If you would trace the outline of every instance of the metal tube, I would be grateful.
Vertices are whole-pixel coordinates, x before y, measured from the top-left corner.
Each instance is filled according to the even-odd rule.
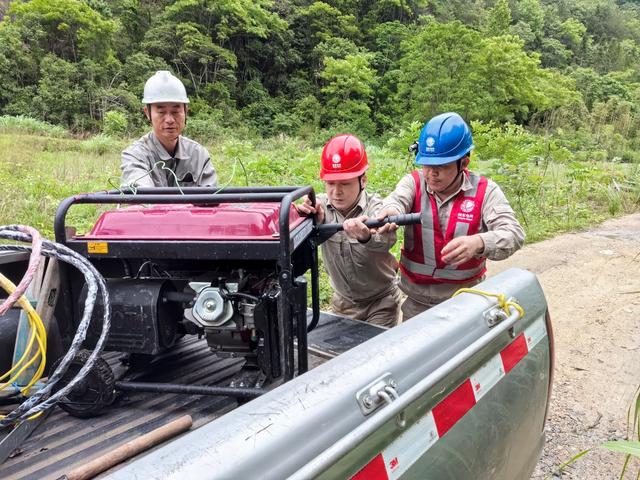
[[[281,200],[285,194],[281,192],[253,193],[248,192],[244,193],[215,194],[197,193],[185,195],[163,194],[162,193],[141,195],[125,194],[117,196],[103,193],[95,194],[89,194],[85,196],[77,198],[74,203],[83,204],[180,204],[207,204],[230,203],[259,202],[277,202]]]
[[[491,343],[515,324],[520,318],[519,313],[513,309],[511,315],[501,323],[446,362],[408,390],[395,401],[374,413],[370,418],[336,442],[330,447],[301,468],[288,478],[288,480],[304,480],[317,477],[329,467],[338,461],[373,433],[423,395],[465,362],[474,356],[477,352]]]
[[[316,328],[319,321],[320,313],[319,286],[319,271],[318,258],[317,245],[313,244],[311,248],[312,263],[311,264],[311,282],[312,304],[312,319],[310,323],[307,327],[307,332],[314,330]]]
[[[278,192],[287,193],[295,190],[301,187],[296,186],[258,186],[256,187],[228,187],[224,188],[208,187],[145,187],[134,190],[126,187],[121,190],[112,190],[101,192],[111,195],[133,194],[137,195],[156,194],[171,194],[175,195],[192,194],[216,194],[220,193],[224,194],[235,193],[273,193]]]
[[[260,388],[204,386],[198,385],[185,385],[165,383],[129,382],[117,381],[115,384],[115,389],[120,391],[141,392],[164,393],[189,394],[200,395],[226,396],[238,398],[255,398],[264,394],[268,390]]]
[[[284,206],[286,198],[288,207],[292,202],[307,193],[315,202],[315,196],[311,187],[232,187],[220,189],[205,187],[161,188],[142,188],[137,190],[135,195],[131,189],[113,190],[94,193],[74,195],[63,200],[56,211],[54,222],[54,232],[57,243],[66,243],[65,222],[67,213],[70,207],[75,204],[189,204],[241,203],[248,202],[280,202]],[[283,216],[281,211],[281,221]]]
[[[279,283],[282,293],[278,300],[278,324],[281,359],[281,364],[285,381],[293,379],[295,365],[293,345],[293,318],[289,296],[289,292],[293,284],[293,275],[291,263],[291,248],[289,219],[291,206],[294,201],[308,195],[311,201],[315,206],[315,193],[311,186],[300,187],[284,196],[281,201],[279,217],[280,253],[278,260],[279,273],[278,273]]]

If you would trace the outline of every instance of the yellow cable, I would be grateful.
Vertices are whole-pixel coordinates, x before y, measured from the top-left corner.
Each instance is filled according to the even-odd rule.
[[[32,420],[38,418],[45,412],[41,411],[39,412],[38,412],[33,415],[32,415],[25,420]],[[0,419],[2,419],[6,418],[6,415],[0,415]]]
[[[517,310],[519,314],[519,318],[525,317],[525,312],[523,308],[518,304],[516,302],[507,300],[504,294],[497,294],[476,289],[468,288],[461,288],[452,295],[452,298],[462,293],[471,293],[480,295],[484,296],[497,298],[499,305],[506,314],[510,315],[509,307],[513,307]]]
[[[0,385],[1,390],[14,383],[24,371],[36,361],[40,357],[41,359],[38,367],[29,382],[21,390],[23,394],[27,394],[29,390],[42,376],[46,362],[46,330],[40,317],[27,299],[22,295],[17,303],[25,310],[31,331],[31,334],[27,346],[18,362],[6,373],[0,377],[0,381],[10,375],[10,377],[8,381]],[[16,290],[16,286],[10,280],[0,273],[0,286],[9,294]],[[37,341],[38,347],[35,353],[27,363],[26,360],[32,349],[34,341]],[[17,368],[19,370],[14,373]]]

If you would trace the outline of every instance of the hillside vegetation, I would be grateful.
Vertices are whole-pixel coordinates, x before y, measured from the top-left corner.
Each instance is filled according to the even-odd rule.
[[[369,141],[393,135],[442,111],[455,110],[470,120],[527,126],[535,133],[555,136],[579,158],[637,160],[640,125],[640,7],[634,1],[594,0],[278,0],[186,0],[168,1],[112,0],[35,0],[11,2],[0,28],[0,114],[28,116],[65,127],[77,133],[102,131],[112,135],[136,134],[144,126],[139,103],[145,79],[157,69],[170,69],[184,80],[191,97],[191,132],[212,141],[232,133],[244,137],[285,135],[321,139],[338,130],[350,130]]]
[[[2,189],[1,222],[30,222],[49,233],[55,203],[65,195],[118,185],[118,153],[128,141],[147,129],[140,102],[145,79],[158,69],[169,69],[184,80],[192,102],[186,133],[208,146],[222,183],[240,185],[311,183],[318,188],[317,169],[321,146],[334,132],[351,131],[364,139],[373,167],[370,173],[370,188],[387,194],[412,164],[407,148],[430,115],[454,109],[471,121],[476,149],[471,167],[491,176],[503,187],[531,241],[588,225],[605,217],[637,209],[640,196],[640,7],[637,2],[605,0],[275,0],[112,0],[33,0],[10,2],[0,28],[0,174]]]

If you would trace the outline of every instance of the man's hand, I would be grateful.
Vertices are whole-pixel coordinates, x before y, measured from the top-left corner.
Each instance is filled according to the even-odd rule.
[[[470,260],[476,255],[480,253],[484,250],[484,242],[480,235],[472,235],[470,236],[456,237],[447,244],[442,250],[442,259],[445,263],[457,266]]]
[[[323,207],[322,203],[316,201],[315,208],[311,203],[311,201],[308,196],[303,196],[302,203],[295,205],[297,210],[300,214],[309,216],[315,214],[316,222],[318,224],[322,224],[324,220],[325,216]]]
[[[392,207],[388,207],[379,211],[376,217],[377,220],[382,220],[387,217],[402,214],[396,208]],[[382,234],[389,232],[393,232],[399,228],[397,224],[393,223],[390,223],[378,228],[375,232]]]
[[[346,220],[343,224],[344,231],[349,237],[357,239],[359,242],[366,243],[370,239],[372,234],[371,229],[363,223],[369,219],[367,216],[362,216]]]

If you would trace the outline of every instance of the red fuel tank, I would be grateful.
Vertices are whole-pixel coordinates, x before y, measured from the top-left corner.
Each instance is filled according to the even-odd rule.
[[[107,211],[102,214],[90,232],[86,235],[77,237],[78,239],[95,240],[101,239],[108,240],[252,240],[273,240],[279,236],[279,222],[280,204],[266,203],[230,203],[213,206],[198,206],[187,204],[175,204],[146,206],[134,206]],[[305,219],[299,215],[294,206],[290,207],[289,218],[290,232]]]

